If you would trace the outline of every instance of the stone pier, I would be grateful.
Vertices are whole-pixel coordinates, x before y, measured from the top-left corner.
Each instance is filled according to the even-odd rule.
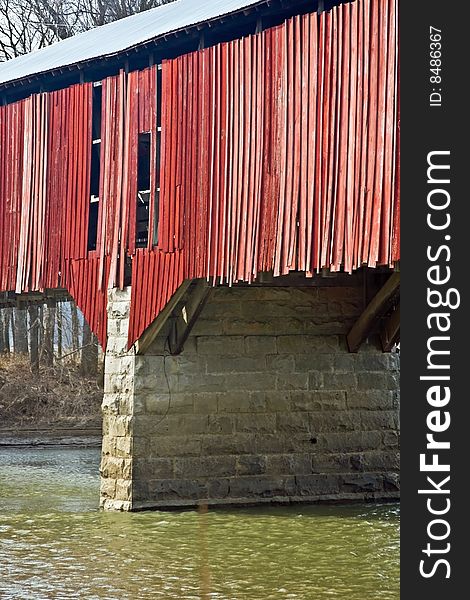
[[[106,509],[131,510],[193,506],[202,501],[210,505],[240,505],[271,502],[396,499],[399,493],[399,355],[383,352],[373,335],[356,354],[348,353],[345,336],[364,308],[363,289],[356,277],[349,286],[289,287],[222,287],[214,288],[180,355],[171,356],[168,351],[169,321],[143,356],[126,350],[130,289],[110,292],[108,312],[109,340],[106,354],[103,439],[101,471],[101,506]]]

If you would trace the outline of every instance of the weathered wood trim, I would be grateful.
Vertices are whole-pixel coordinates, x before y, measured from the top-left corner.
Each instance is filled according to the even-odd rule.
[[[400,336],[400,304],[399,304],[389,316],[388,316],[383,325],[380,336],[381,338],[382,348],[384,352],[390,352],[394,345],[399,342]]]
[[[189,335],[208,299],[212,289],[208,284],[206,280],[199,280],[189,288],[187,297],[184,302],[181,302],[174,314],[172,326],[168,339],[170,351],[172,355],[180,354]]]
[[[139,340],[136,341],[135,345],[137,354],[144,354],[152,343],[168,320],[188,289],[191,283],[191,280],[185,280],[177,290],[165,307],[151,324],[144,332]]]
[[[400,273],[393,273],[380,290],[376,294],[354,325],[347,336],[347,343],[350,352],[357,352],[362,343],[366,340],[379,319],[388,311],[395,297],[399,294],[400,284]]]

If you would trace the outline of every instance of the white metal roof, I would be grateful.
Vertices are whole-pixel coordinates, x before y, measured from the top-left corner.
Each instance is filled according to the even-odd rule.
[[[0,85],[5,83],[70,65],[101,57],[113,55],[169,33],[184,29],[193,25],[206,22],[259,3],[263,0],[176,0],[176,1],[79,34],[41,49],[0,64]]]

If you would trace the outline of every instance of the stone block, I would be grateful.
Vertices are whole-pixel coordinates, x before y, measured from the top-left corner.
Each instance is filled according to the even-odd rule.
[[[387,390],[347,390],[346,395],[348,408],[355,410],[359,409],[374,410],[391,410],[394,405],[394,396],[395,392]]]
[[[309,475],[299,475],[295,477],[295,494],[299,496],[319,496],[334,495],[338,493],[340,488],[340,479],[338,475],[334,474],[313,474]]]
[[[335,354],[324,354],[313,353],[309,354],[299,354],[295,356],[295,372],[303,372],[316,371],[324,373],[333,371],[333,369]]]
[[[397,492],[397,496],[398,498],[398,493],[400,489],[400,473],[389,472],[382,475],[384,491],[389,492]]]
[[[343,391],[295,391],[290,394],[290,405],[292,411],[308,411],[310,412],[326,410],[336,410],[341,411],[346,409],[346,393]]]
[[[131,458],[132,456],[132,439],[129,435],[125,437],[116,437],[115,439],[116,457]]]
[[[394,471],[399,471],[400,467],[400,455],[398,451],[393,452],[387,451],[372,451],[370,452],[366,452],[362,454],[363,471],[381,472]]]
[[[172,436],[157,436],[153,437],[148,440],[149,452],[153,458],[160,457],[168,457],[172,458],[176,456],[197,456],[201,455],[202,436],[191,436],[176,435]]]
[[[395,353],[369,352],[360,352],[357,356],[359,360],[358,370],[366,372],[373,371],[371,372],[399,371],[400,365],[400,358],[399,354]]]
[[[321,390],[324,386],[324,379],[325,375],[319,371],[312,371],[308,373],[308,389],[312,391],[316,391]]]
[[[253,393],[247,393],[240,391],[229,391],[218,394],[218,413],[254,413],[267,412],[265,392]]]
[[[133,451],[134,457],[146,457],[150,451],[150,445],[149,438],[143,436],[139,434],[133,436]]]
[[[221,374],[226,373],[241,373],[262,372],[266,371],[266,360],[264,356],[251,356],[229,357],[222,357],[210,356],[207,360],[207,374],[217,373]]]
[[[106,350],[107,355],[113,355],[115,356],[126,355],[127,351],[127,335],[121,335],[119,336],[115,336],[109,338],[107,343]]]
[[[277,431],[285,434],[310,433],[310,422],[308,413],[298,412],[290,412],[288,413],[278,413],[276,416],[276,427]]]
[[[147,413],[152,414],[164,415],[169,414],[192,414],[194,409],[193,400],[193,396],[190,394],[165,394],[151,393],[145,395],[145,408]]]
[[[203,374],[197,377],[185,374],[186,373],[181,373],[169,377],[170,382],[170,386],[173,392],[178,393],[185,393],[218,392],[222,389],[230,389],[230,383],[226,381],[228,377],[233,377],[238,378],[238,375],[235,376],[222,374]]]
[[[238,356],[244,352],[244,336],[201,336],[197,338],[197,352],[202,355],[231,356]]]
[[[377,449],[381,443],[382,435],[380,431],[370,431],[368,432],[354,431],[348,432],[334,432],[319,434],[317,437],[317,443],[319,449],[335,453],[342,452],[352,452]]]
[[[320,453],[311,455],[311,468],[313,473],[342,473],[350,471],[352,469],[351,460],[351,455],[343,453],[329,454]]]
[[[125,479],[130,479],[131,475],[132,463],[131,459],[117,458],[109,456],[102,456],[100,471],[102,478]]]
[[[158,426],[160,436],[161,435],[188,435],[188,436],[208,433],[208,415],[176,415],[168,414],[161,422]]]
[[[234,498],[245,499],[267,498],[274,497],[288,497],[293,495],[295,488],[295,478],[292,476],[250,476],[241,476],[230,480],[230,496]]]
[[[176,478],[187,479],[217,477],[230,477],[235,475],[236,471],[236,456],[218,456],[216,457],[178,458],[174,459],[174,470]]]
[[[357,386],[356,374],[352,373],[344,373],[335,372],[331,373],[323,373],[323,388],[326,390],[344,390],[355,389]]]
[[[231,455],[256,454],[255,436],[248,434],[235,433],[231,435],[210,434],[202,437],[202,456],[208,456],[232,454]]]
[[[256,413],[258,414],[240,414],[235,416],[235,431],[245,433],[243,432],[258,433],[274,433],[276,430],[276,414]]]
[[[266,472],[266,457],[261,455],[246,455],[237,457],[237,475],[255,475],[262,474]]]
[[[116,438],[108,435],[103,435],[102,440],[102,455],[110,455],[114,456],[115,455],[116,443]]]
[[[354,411],[328,411],[325,410],[309,413],[309,423],[310,431],[318,433],[329,432],[351,432],[360,429],[361,420],[359,415],[355,415]]]
[[[219,318],[204,318],[203,319],[201,315],[197,320],[192,330],[192,335],[197,336],[205,336],[222,335],[224,332],[223,321]],[[186,343],[184,349],[186,352]]]
[[[230,487],[230,479],[223,479],[220,478],[216,479],[210,479],[208,482],[208,494],[209,498],[214,499],[221,499],[225,498],[229,495]]]
[[[265,408],[266,412],[285,412],[290,410],[290,391],[270,391],[265,393],[264,393],[263,397],[265,402]]]
[[[234,429],[234,419],[232,416],[224,415],[208,415],[208,432],[214,434],[229,434],[233,433]]]
[[[192,501],[202,500],[208,498],[208,482],[195,479],[187,479],[183,480],[179,479],[157,479],[149,481],[149,492],[152,499],[156,501],[170,501],[174,500],[181,501],[181,500]]]
[[[199,414],[213,414],[217,413],[218,409],[218,398],[217,394],[210,392],[204,393],[198,393],[192,395],[193,401],[193,409],[194,413]]]
[[[117,300],[113,301],[112,303],[108,305],[108,319],[113,320],[119,320],[128,318],[130,310],[130,303],[128,299],[127,299],[117,301]]]
[[[311,458],[309,454],[283,454],[279,455],[266,455],[266,473],[272,475],[272,474],[281,475],[293,475],[308,474],[312,473]]]
[[[277,343],[278,353],[283,354],[308,354],[323,353],[330,354],[336,352],[339,347],[339,343],[338,336],[332,335],[286,335],[277,337]]]
[[[132,480],[118,479],[117,478],[116,483],[115,500],[121,501],[125,501],[130,502],[132,498]]]
[[[256,447],[256,452],[260,454],[280,454],[286,452],[288,447],[286,440],[286,436],[281,434],[275,433],[266,433],[262,434],[258,432],[255,437]]]
[[[361,411],[358,415],[360,418],[360,427],[363,431],[378,430],[396,430],[398,427],[398,416],[396,411]]]
[[[394,448],[399,447],[400,442],[399,433],[396,431],[385,431],[383,434],[383,439],[382,437],[383,444],[385,448]]]
[[[108,435],[112,437],[122,437],[130,435],[131,431],[131,427],[132,417],[128,416],[114,415],[110,415],[107,417],[108,427]]]
[[[309,373],[284,373],[276,375],[276,390],[304,390],[308,389],[309,383]]]
[[[377,492],[383,490],[383,480],[381,475],[376,473],[351,473],[349,474],[344,474],[340,476],[341,490],[346,493],[352,493]]]
[[[259,316],[258,318],[240,317],[242,318],[227,318],[224,322],[224,332],[228,335],[274,335],[278,328],[276,323],[268,317]]]
[[[276,337],[272,336],[263,336],[259,335],[257,336],[247,336],[245,339],[245,348],[246,354],[253,355],[261,356],[269,354],[276,354],[277,350]]]
[[[116,479],[110,478],[101,478],[100,487],[100,495],[105,498],[114,498],[116,493]]]
[[[158,371],[165,371],[169,375],[174,375],[181,374],[187,376],[205,377],[206,369],[206,357],[190,354],[183,352],[182,354],[175,356],[169,356],[165,357],[165,367]]]
[[[399,386],[399,379],[397,373],[385,372],[366,372],[357,374],[357,386],[359,390],[396,390]]]
[[[174,458],[153,458],[149,457],[147,458],[134,459],[133,474],[137,481],[147,481],[153,479],[170,479],[175,477],[174,468]]]
[[[120,413],[120,395],[116,393],[108,393],[103,395],[103,400],[101,405],[101,409],[104,417],[106,418],[111,415],[116,416]]]
[[[236,374],[228,374],[224,376],[224,381],[225,389],[241,390],[250,392],[253,391],[261,391],[274,390],[276,383],[275,379],[270,372],[269,374],[265,369],[263,372]]]

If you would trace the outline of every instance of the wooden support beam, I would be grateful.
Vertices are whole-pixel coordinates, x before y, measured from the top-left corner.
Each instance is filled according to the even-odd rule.
[[[135,344],[137,354],[144,354],[168,320],[188,289],[191,283],[191,280],[185,280],[175,293],[165,307],[151,324],[144,332],[139,340]]]
[[[399,342],[400,336],[400,304],[399,304],[387,318],[382,328],[380,336],[381,338],[382,348],[384,352],[390,352],[395,344]]]
[[[354,325],[347,336],[348,347],[350,352],[357,352],[360,346],[367,338],[378,321],[390,308],[395,297],[399,294],[400,284],[400,273],[393,273],[380,290],[376,294]]]
[[[205,280],[198,280],[189,290],[184,300],[180,304],[173,317],[172,322],[172,327],[168,339],[170,351],[172,355],[180,354],[189,335],[208,299],[212,288],[208,284]]]

